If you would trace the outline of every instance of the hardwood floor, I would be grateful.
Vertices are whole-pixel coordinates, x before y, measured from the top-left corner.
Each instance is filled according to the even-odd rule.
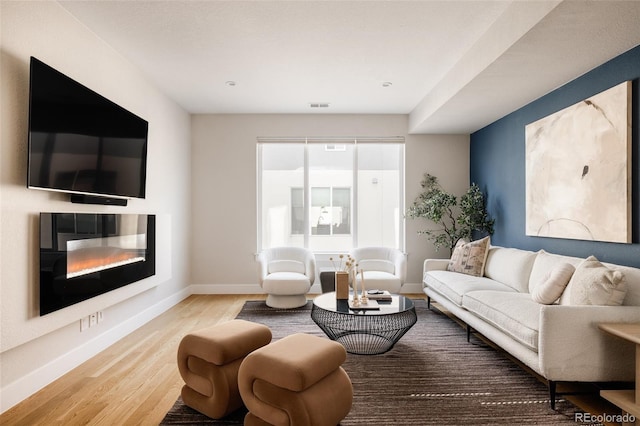
[[[188,298],[91,359],[1,415],[0,424],[5,425],[141,425],[157,425],[178,397],[183,383],[176,366],[177,348],[182,337],[191,331],[234,318],[241,309],[245,300],[263,299],[263,295],[195,295]]]
[[[183,383],[176,366],[176,357],[178,345],[182,337],[191,331],[235,318],[246,300],[264,299],[264,295],[192,295],[177,305],[11,409],[0,416],[0,425],[11,425],[158,425],[178,397]],[[594,413],[602,412],[601,399],[592,397],[576,397],[571,399],[584,410]],[[422,295],[411,295],[415,297],[425,297]]]

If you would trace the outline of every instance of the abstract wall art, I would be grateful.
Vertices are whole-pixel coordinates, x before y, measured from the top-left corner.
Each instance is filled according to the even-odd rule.
[[[631,243],[631,82],[627,81],[530,124],[525,127],[526,179],[526,235],[533,236],[626,243]]]

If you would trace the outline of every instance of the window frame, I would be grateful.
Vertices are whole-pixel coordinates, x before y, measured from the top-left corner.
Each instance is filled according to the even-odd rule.
[[[311,203],[310,172],[309,161],[309,145],[314,144],[321,144],[337,146],[342,145],[354,145],[353,164],[352,168],[353,182],[351,187],[342,185],[326,186],[331,189],[331,198],[333,198],[333,188],[350,189],[350,233],[338,235],[351,235],[351,244],[352,248],[358,247],[358,161],[358,145],[377,143],[386,144],[402,144],[398,165],[398,206],[400,213],[396,224],[398,228],[397,237],[397,248],[404,252],[405,246],[405,224],[403,212],[405,196],[405,137],[393,137],[337,138],[321,137],[323,138],[297,137],[290,138],[282,137],[258,137],[256,153],[257,183],[257,253],[263,249],[262,194],[263,175],[262,162],[262,147],[272,143],[284,144],[288,143],[297,144],[304,144],[304,188],[296,187],[290,187],[290,215],[293,211],[293,190],[302,188],[303,196],[303,214],[304,220],[303,247],[310,247],[311,227],[310,219]],[[346,252],[345,250],[335,251],[314,250],[316,254]],[[290,235],[302,235],[293,232],[293,215],[290,219],[291,230]],[[333,236],[333,224],[329,235]]]

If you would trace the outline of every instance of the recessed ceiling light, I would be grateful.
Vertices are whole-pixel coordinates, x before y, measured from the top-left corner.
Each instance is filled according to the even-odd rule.
[[[392,82],[389,82],[387,81],[382,83],[382,87],[388,87],[392,86]]]
[[[225,83],[226,85],[231,87],[236,86],[237,83],[234,81],[229,80],[231,81],[226,81]]]

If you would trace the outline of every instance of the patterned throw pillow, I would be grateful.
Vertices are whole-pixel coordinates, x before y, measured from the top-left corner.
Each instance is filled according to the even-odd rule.
[[[467,242],[461,239],[457,242],[447,268],[448,271],[457,272],[475,276],[483,276],[484,272],[484,268],[490,244],[490,236],[483,239],[471,242]]]
[[[531,295],[533,300],[538,303],[545,304],[553,304],[562,294],[569,282],[575,270],[574,266],[568,263],[560,263],[552,269],[541,283],[536,286]]]
[[[562,296],[560,300],[560,304],[565,305],[601,305],[616,306],[622,304],[627,292],[627,286],[622,272],[608,268],[598,261],[596,257],[590,256],[579,264]]]

